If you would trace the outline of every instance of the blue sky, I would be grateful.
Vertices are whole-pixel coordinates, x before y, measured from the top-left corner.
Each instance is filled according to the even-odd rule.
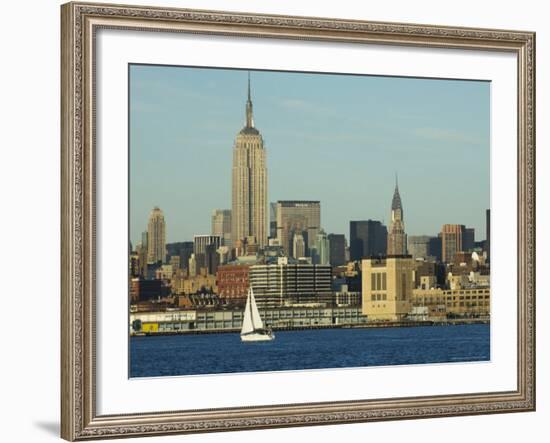
[[[260,71],[251,71],[255,126],[261,131],[267,152],[269,201],[298,199],[321,200],[321,226],[329,233],[344,233],[349,240],[349,220],[376,219],[389,223],[391,201],[397,172],[404,211],[406,232],[410,235],[436,235],[444,223],[464,224],[476,228],[476,240],[485,239],[485,209],[489,208],[490,120],[490,86],[489,82]],[[212,209],[231,209],[231,166],[234,137],[244,125],[247,71],[238,70],[132,65],[130,69],[130,238],[135,245],[147,226],[148,213],[156,205],[165,212],[168,242],[191,240],[194,234],[210,233]]]

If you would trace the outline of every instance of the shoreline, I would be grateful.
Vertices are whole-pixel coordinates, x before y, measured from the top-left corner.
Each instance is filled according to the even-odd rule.
[[[429,320],[425,321],[382,322],[374,322],[366,324],[317,325],[311,326],[284,326],[272,327],[273,332],[282,331],[296,331],[326,329],[362,329],[420,327],[454,326],[461,325],[490,324],[490,319],[486,318],[478,318],[466,319],[462,318],[460,319],[447,319],[440,321]],[[130,338],[136,337],[168,336],[189,335],[217,334],[240,333],[240,328],[225,328],[223,329],[197,329],[163,332],[130,333]]]

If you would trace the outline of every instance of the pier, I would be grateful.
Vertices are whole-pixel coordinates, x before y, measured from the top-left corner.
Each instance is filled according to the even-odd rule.
[[[261,315],[266,325],[276,331],[285,331],[319,329],[380,328],[392,328],[434,326],[448,326],[470,324],[486,324],[490,322],[489,317],[467,317],[450,319],[445,317],[421,320],[383,321],[369,321],[368,317],[361,313],[361,309],[356,307],[322,308],[280,308],[261,310]],[[242,322],[242,311],[222,310],[216,311],[212,310],[196,311],[187,310],[183,311],[175,311],[132,313],[130,317],[130,336],[147,336],[193,334],[237,333],[241,330]]]

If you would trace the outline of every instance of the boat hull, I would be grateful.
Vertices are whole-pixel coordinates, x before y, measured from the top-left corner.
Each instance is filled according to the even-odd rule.
[[[273,333],[269,334],[263,333],[251,333],[247,334],[241,335],[241,341],[246,342],[255,342],[270,341],[274,339],[275,337]]]

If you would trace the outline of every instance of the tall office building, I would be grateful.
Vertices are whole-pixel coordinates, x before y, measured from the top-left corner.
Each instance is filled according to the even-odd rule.
[[[465,252],[472,252],[475,246],[475,229],[473,228],[465,228],[463,234],[463,241],[462,250]]]
[[[211,231],[212,235],[220,237],[222,246],[232,246],[231,237],[231,210],[225,209],[215,209],[212,214],[212,229]]]
[[[328,237],[325,231],[321,229],[317,236],[315,248],[315,257],[314,264],[326,265],[330,264],[330,245]]]
[[[218,265],[212,266],[213,261],[212,256],[220,246],[221,239],[219,236],[209,235],[194,235],[194,246],[193,251],[196,264],[197,272],[201,270],[201,268],[207,268],[208,272],[212,273],[213,268]]]
[[[203,253],[202,254],[206,253],[206,246],[213,244],[217,250],[220,246],[221,238],[215,235],[194,235],[194,245],[193,252],[195,255]]]
[[[160,261],[164,262],[166,255],[166,226],[164,216],[162,211],[159,207],[154,207],[149,216],[147,235],[147,257],[148,263],[155,263]]]
[[[355,261],[374,256],[381,256],[386,255],[387,241],[387,228],[380,221],[370,220],[362,220],[360,221],[350,221],[350,260]]]
[[[441,262],[442,260],[442,236],[440,232],[437,237],[431,237],[430,241],[429,242],[429,255],[435,257],[436,261]]]
[[[390,228],[388,233],[387,246],[387,256],[398,255],[407,255],[407,236],[405,232],[403,211],[402,204],[399,192],[397,179],[391,206],[391,219]]]
[[[463,234],[465,229],[465,225],[450,224],[446,224],[442,226],[441,234],[442,252],[442,261],[446,263],[452,262],[457,252],[463,251]]]
[[[340,266],[346,264],[346,240],[344,234],[334,234],[332,233],[328,235],[329,245],[329,261],[332,266]]]
[[[295,234],[300,234],[304,239],[306,246],[306,255],[309,255],[309,250],[314,247],[320,227],[320,201],[294,201],[278,201],[276,210],[277,224],[277,238],[284,251],[287,256],[292,256],[292,245]]]
[[[253,114],[253,108],[250,89],[250,75],[248,81],[248,98],[246,104],[246,116],[245,125],[237,135],[234,146],[233,153],[232,180],[232,232],[231,237],[233,244],[248,237],[255,237],[257,243],[261,248],[267,244],[268,227],[267,206],[267,177],[266,154],[262,137],[259,131],[254,127]]]

